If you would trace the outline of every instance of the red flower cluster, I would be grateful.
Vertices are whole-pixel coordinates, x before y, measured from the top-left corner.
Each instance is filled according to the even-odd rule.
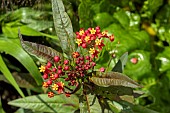
[[[44,83],[43,81],[43,87],[52,89],[52,91],[48,92],[48,95],[50,98],[54,96],[55,94],[53,93],[57,93],[59,94],[63,93],[67,96],[70,96],[71,93],[67,92],[65,92],[65,86],[76,86],[79,84],[79,80],[82,79],[87,78],[83,76],[88,76],[88,72],[92,72],[96,63],[95,63],[93,58],[98,56],[99,53],[105,45],[104,46],[104,42],[103,38],[107,38],[111,41],[115,40],[113,35],[109,36],[108,35],[106,31],[102,32],[100,31],[100,27],[96,27],[95,29],[93,28],[89,28],[86,30],[82,29],[78,32],[76,34],[77,41],[76,42],[78,45],[85,49],[87,49],[90,54],[91,55],[84,56],[86,55],[80,55],[80,53],[79,52],[75,52],[72,54],[73,58],[73,61],[66,60],[62,60],[59,56],[55,56],[53,62],[48,62],[45,66],[41,66],[39,69],[43,74]],[[101,69],[100,67],[100,72],[104,72],[105,70],[105,68],[103,66]]]
[[[60,77],[65,75],[65,72],[69,71],[69,62],[68,60],[64,60],[64,62],[62,63],[60,58],[59,56],[55,56],[54,59],[54,63],[49,62],[44,66],[42,66],[39,68],[41,73],[42,71],[43,73],[43,77],[44,81],[43,83],[43,87],[48,88],[50,87],[54,92],[57,91],[58,93],[59,94],[64,92],[64,84],[61,80],[60,82],[59,79]],[[53,97],[54,95],[54,93],[53,92],[49,92],[48,95],[49,97]]]
[[[99,50],[102,50],[102,46],[103,47],[105,46],[103,42],[104,42],[103,38],[108,38],[111,40],[109,41],[114,41],[114,35],[109,36],[107,32],[108,31],[101,32],[100,27],[97,26],[96,28],[89,28],[86,30],[82,29],[81,28],[79,32],[76,32],[76,43],[83,48],[87,48],[88,49],[90,54],[91,54],[92,58],[97,57],[98,57]]]
[[[68,92],[65,92],[64,87],[65,84],[61,81],[60,82],[60,78],[65,78],[62,80],[67,81],[69,87],[70,86],[76,86],[78,83],[78,79],[82,79],[87,73],[88,70],[93,69],[94,66],[96,65],[95,62],[93,62],[91,57],[89,56],[83,57],[85,56],[80,56],[79,52],[75,52],[74,51],[73,56],[75,62],[72,63],[72,66],[69,62],[69,60],[66,60],[62,61],[59,56],[55,56],[54,59],[54,63],[49,62],[44,66],[42,66],[39,68],[41,73],[42,71],[43,73],[43,77],[44,81],[43,83],[43,87],[47,88],[51,88],[53,91],[48,92],[48,95],[50,98],[54,96],[54,92],[58,92],[58,94],[59,94],[63,93],[67,95],[65,96],[70,96]]]

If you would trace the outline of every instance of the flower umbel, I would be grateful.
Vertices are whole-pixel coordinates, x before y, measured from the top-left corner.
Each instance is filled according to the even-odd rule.
[[[79,32],[76,32],[76,42],[78,46],[78,50],[72,53],[72,58],[70,59],[65,58],[58,56],[54,56],[53,61],[47,62],[48,63],[44,66],[39,67],[40,72],[42,72],[44,76],[42,76],[44,81],[42,86],[46,88],[50,88],[51,90],[52,91],[48,92],[48,97],[54,97],[55,93],[58,94],[64,94],[68,97],[73,93],[68,91],[69,87],[69,86],[78,87],[80,83],[82,86],[82,81],[88,81],[88,78],[92,75],[88,73],[95,72],[94,68],[96,65],[95,58],[97,58],[105,45],[104,43],[105,39],[108,40],[110,39],[111,42],[114,41],[114,35],[109,36],[107,32],[108,31],[105,31],[101,32],[100,27],[97,26],[96,28],[89,28],[86,30],[82,29],[81,28]],[[100,72],[104,72],[105,68],[103,67],[99,69]],[[74,92],[74,89],[69,90]],[[83,53],[82,51],[83,48]]]

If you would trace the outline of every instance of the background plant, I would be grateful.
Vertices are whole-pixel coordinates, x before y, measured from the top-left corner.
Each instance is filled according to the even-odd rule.
[[[86,29],[90,26],[95,26],[97,25],[101,26],[102,30],[107,30],[115,35],[115,43],[120,42],[116,49],[117,52],[115,61],[117,62],[120,57],[124,52],[128,51],[129,53],[128,61],[124,71],[125,74],[138,81],[144,86],[145,95],[135,101],[141,105],[146,106],[154,110],[164,113],[169,112],[169,68],[169,8],[169,1],[165,0],[160,0],[156,1],[146,0],[145,2],[137,1],[138,0],[132,1],[123,2],[115,1],[108,1],[104,0],[100,1],[96,1],[84,0],[75,2],[70,0],[64,2],[66,10],[70,17],[75,31],[79,31],[79,26]],[[42,11],[34,11],[39,13],[39,14],[34,13],[34,15],[30,16],[36,8],[33,10],[29,8],[28,12],[29,16],[19,16],[26,10],[23,8],[16,10],[16,15],[15,12],[6,14],[2,14],[1,19],[1,27],[2,31],[1,36],[2,41],[1,51],[5,51],[15,57],[12,57],[3,53],[1,54],[3,59],[7,65],[11,72],[16,72],[21,73],[26,72],[25,68],[31,73],[35,73],[34,68],[38,76],[38,72],[39,73],[36,67],[29,67],[28,65],[28,54],[24,53],[27,57],[23,56],[19,56],[17,53],[25,52],[21,49],[18,38],[18,26],[20,26],[21,32],[23,36],[27,39],[32,41],[41,43],[46,42],[45,44],[49,45],[57,49],[59,49],[56,36],[52,36],[56,33],[50,28],[54,26],[53,24],[47,24],[52,26],[47,27],[46,23],[46,17],[50,17],[48,19],[49,21],[51,16],[51,22],[52,23],[51,8],[47,8],[52,6],[47,1],[47,4]],[[105,52],[101,55],[103,55],[103,59],[98,61],[98,67],[106,66],[109,61],[106,59],[110,56]],[[34,20],[42,20],[42,25],[46,26],[46,28],[42,29],[44,27],[35,28],[39,25],[38,23],[35,27]],[[25,67],[13,64],[11,61],[17,61],[13,58],[15,58],[19,60]],[[9,75],[9,73],[3,64],[1,70],[4,75]],[[108,51],[112,51],[115,45],[108,45]],[[28,87],[28,85],[23,85],[22,83],[18,83],[20,87]],[[9,81],[14,85],[17,89],[17,85],[12,81]],[[45,11],[44,10],[49,11],[49,13],[40,13]],[[32,82],[29,88],[33,89]],[[12,44],[11,50],[5,48],[9,48]],[[43,2],[44,6],[45,6],[46,2]],[[13,14],[16,16],[8,16]],[[114,65],[114,61],[110,63]],[[23,57],[27,60],[22,60]],[[44,18],[37,18],[42,16]],[[23,22],[24,19],[28,21]],[[29,64],[32,66],[36,64]],[[38,81],[42,79],[37,78]],[[0,77],[4,80],[3,76]],[[33,36],[39,36],[35,38]],[[46,36],[43,38],[40,36]],[[12,48],[15,48],[15,52]],[[135,60],[132,58],[138,58]],[[13,74],[14,76],[19,74]],[[50,16],[45,16],[49,14]],[[24,28],[26,29],[24,32]],[[27,32],[31,30],[31,32]],[[56,39],[55,41],[52,39]],[[33,59],[31,62],[33,63]]]

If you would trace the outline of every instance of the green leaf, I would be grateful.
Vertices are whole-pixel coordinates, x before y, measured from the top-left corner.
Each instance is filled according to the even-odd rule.
[[[87,102],[89,103],[88,107],[90,108],[89,111],[90,109],[90,113],[102,113],[102,111],[101,107],[97,98],[96,98],[94,103],[93,104],[93,100],[95,97],[96,96],[90,94],[85,96],[87,96]]]
[[[19,31],[19,35],[21,43],[21,44],[24,50],[25,50],[30,54],[34,56],[39,57],[48,61],[49,61],[53,62],[53,58],[56,56],[60,56],[62,59],[62,54],[58,52],[50,47],[45,46],[40,44],[34,43],[28,41],[24,41],[22,38],[22,36]]]
[[[0,113],[5,113],[5,112],[2,107],[1,98],[0,99]]]
[[[19,87],[12,75],[8,69],[1,56],[0,54],[0,62],[1,66],[0,64],[0,70],[4,75],[6,78],[13,86],[18,92],[23,98],[24,96],[24,95],[22,91]]]
[[[124,71],[125,74],[133,78],[134,79],[142,79],[140,78],[147,74],[149,74],[151,70],[150,57],[150,53],[146,51],[141,50],[137,50],[129,54],[129,58]],[[132,57],[133,58],[137,58],[137,62],[136,64],[131,62]]]
[[[35,111],[50,112],[68,113],[74,113],[74,111],[78,109],[79,105],[78,99],[75,95],[71,95],[71,97],[67,97],[64,95],[57,95],[52,98],[50,98],[46,95],[48,94],[39,94],[41,95],[29,96],[25,98],[17,99],[9,102],[8,104],[11,105],[27,109],[30,109]]]
[[[94,14],[92,10],[91,11],[93,4],[91,0],[81,0],[81,4],[80,2],[78,9],[79,21],[80,28],[85,28],[86,29],[90,27],[91,25],[92,27],[92,24],[93,20],[92,22],[93,14]]]
[[[36,111],[36,112],[29,109],[26,109],[20,108],[15,112],[13,113],[42,113],[44,112],[40,112]]]
[[[94,95],[89,94],[87,95],[86,96],[88,107],[87,108],[90,112],[91,113],[112,113],[108,106],[104,104],[106,103],[105,99],[104,102],[101,98],[101,100],[95,97]],[[100,102],[101,101],[103,102]]]
[[[98,26],[100,26],[102,29],[106,27],[113,22],[113,18],[109,13],[105,12],[101,13],[99,13],[94,16],[94,20]],[[106,22],[106,20],[107,20],[107,21]]]
[[[13,72],[12,75],[13,77],[16,81],[19,87],[26,88],[30,89],[36,87],[37,85],[35,81],[29,73],[23,73]],[[0,80],[3,80],[5,82],[9,83],[9,82],[4,76],[0,76]]]
[[[136,105],[126,102],[121,102],[122,105],[123,103],[124,109],[120,112],[123,113],[159,113],[159,112],[152,110],[148,108],[144,107],[140,105]]]
[[[33,29],[38,31],[42,31],[47,29],[53,27],[53,22],[52,21],[40,20],[32,20],[31,23],[30,22],[27,26]]]
[[[170,70],[170,54],[169,56],[170,48],[169,47],[165,47],[164,51],[161,53],[160,52],[156,58],[157,59],[161,61],[161,68],[160,66],[159,71],[163,72],[169,70]]]
[[[7,37],[13,38],[17,38],[18,36],[17,32],[10,27],[12,26],[2,26],[2,30],[3,34]]]
[[[113,72],[109,72],[104,75],[102,76],[104,77],[97,77],[99,76],[91,77],[90,79],[93,83],[99,86],[105,87],[114,86],[123,86],[133,88],[137,88],[141,87],[140,85],[131,79],[127,76],[122,74],[123,73]]]
[[[11,55],[16,58],[20,63],[21,61],[21,65],[22,63],[23,65],[30,73],[36,81],[37,84],[40,85],[42,84],[42,80],[40,72],[39,72],[37,67],[31,57],[18,45],[13,41],[7,39],[5,40],[0,40],[0,51],[3,51]]]
[[[119,10],[118,12],[114,13],[114,18],[116,18],[119,22],[125,29],[129,28],[130,22],[130,20],[128,16],[124,10]]]
[[[63,6],[62,0],[52,0],[52,8],[53,14],[54,24],[56,32],[57,35],[60,40],[61,45],[63,52],[67,54],[70,58],[72,53],[73,52],[75,51],[75,47],[74,36],[73,30],[70,18],[69,17],[65,11],[64,4]]]
[[[120,56],[126,52],[131,51],[133,51],[137,49],[144,49],[148,50],[150,47],[150,38],[148,34],[144,31],[138,31],[126,30],[122,28],[119,24],[112,24],[108,27],[104,29],[109,31],[107,32],[114,34],[115,38],[115,41],[113,42],[117,43],[119,42],[119,44],[117,44],[117,46],[116,50],[115,49],[115,44],[109,43],[105,46],[109,49],[107,50],[111,51],[118,51],[116,53],[117,56]]]
[[[151,13],[152,15],[156,13],[159,8],[163,3],[163,0],[147,0],[148,2],[148,9]]]
[[[112,71],[117,72],[118,72],[122,73],[126,64],[126,63],[128,59],[128,52],[127,52],[123,54],[118,61],[115,66],[112,70]]]

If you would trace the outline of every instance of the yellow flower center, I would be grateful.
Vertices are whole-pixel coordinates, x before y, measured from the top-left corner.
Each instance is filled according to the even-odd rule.
[[[40,67],[39,68],[40,72],[44,72],[45,70],[45,66],[40,65],[42,66]]]
[[[107,31],[103,31],[102,34],[103,36],[108,34],[108,32]]]
[[[81,39],[77,39],[76,42],[79,46],[82,42],[82,40]]]
[[[95,41],[96,45],[101,45],[101,41],[102,43],[101,39],[96,39]]]
[[[58,86],[59,87],[57,84],[53,84],[52,87],[53,90],[58,90]]]
[[[90,39],[90,37],[88,36],[87,37],[86,35],[85,40],[87,43]]]
[[[79,33],[80,37],[81,36],[84,34],[84,30],[80,30]]]
[[[90,54],[94,54],[95,53],[95,49],[94,48],[90,48],[89,52]]]
[[[93,28],[90,30],[91,34],[95,34],[96,32],[97,31]]]

